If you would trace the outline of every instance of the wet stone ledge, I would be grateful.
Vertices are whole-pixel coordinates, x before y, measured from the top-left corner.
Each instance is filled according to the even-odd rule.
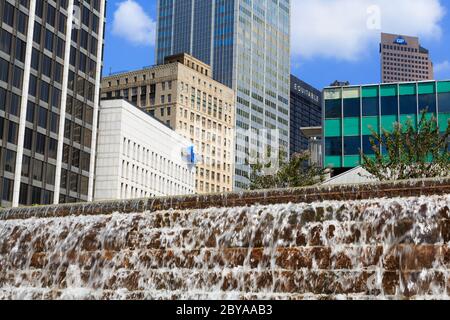
[[[151,198],[145,199],[110,201],[45,206],[27,207],[0,210],[0,220],[74,216],[91,215],[106,215],[114,213],[132,213],[153,212],[165,210],[183,210],[196,209],[242,207],[256,205],[268,205],[288,203],[311,203],[325,201],[342,201],[375,199],[379,198],[414,197],[450,194],[450,177],[448,178],[412,180],[364,184],[329,186],[317,186],[304,188],[254,191],[233,193]]]
[[[420,197],[403,197],[390,189],[392,198],[336,201],[330,200],[307,203],[282,203],[234,207],[183,210],[179,208],[169,210],[104,214],[83,215],[83,210],[71,216],[56,215],[45,219],[31,218],[34,212],[28,211],[30,219],[5,219],[0,221],[0,299],[281,299],[449,299],[450,285],[450,194],[438,195],[431,194],[435,189],[446,190],[440,183],[420,188]],[[266,199],[263,192],[253,203]],[[417,181],[416,186],[408,189],[419,190],[420,185]],[[277,193],[291,194],[292,190]]]

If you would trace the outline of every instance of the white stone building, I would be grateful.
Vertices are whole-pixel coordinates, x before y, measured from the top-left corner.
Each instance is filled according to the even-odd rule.
[[[96,167],[95,190],[94,196],[96,200],[130,199],[159,196],[195,194],[195,166],[190,160],[188,151],[191,146],[191,142],[140,109],[123,100],[106,100],[101,102],[99,120]]]

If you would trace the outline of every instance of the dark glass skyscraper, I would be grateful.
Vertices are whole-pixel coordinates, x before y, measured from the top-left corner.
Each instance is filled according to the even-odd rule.
[[[184,52],[188,53],[200,60],[210,65],[214,68],[213,64],[216,64],[218,68],[214,70],[214,76],[216,80],[221,82],[230,87],[232,86],[233,53],[233,39],[235,26],[234,7],[239,0],[159,0],[158,9],[159,13],[158,20],[157,53],[157,64],[163,64],[165,57]]]
[[[276,148],[281,149],[287,154],[289,150],[290,35],[290,34],[290,0],[158,0],[158,21],[156,57],[158,64],[162,64],[166,56],[186,52],[212,66],[214,79],[234,89],[236,93],[236,148],[235,153],[236,161],[235,188],[240,189],[246,188],[250,171],[249,163],[261,158],[264,154],[274,152],[265,149]],[[263,143],[264,139],[270,142]]]
[[[81,1],[77,0],[0,0],[0,145],[1,149],[0,174],[1,206],[10,206],[82,201],[92,200],[94,179],[95,147],[101,71],[105,7],[106,0]]]
[[[301,128],[321,126],[322,107],[321,104],[321,92],[303,81],[292,75],[291,76],[290,117],[290,154],[292,155],[303,151],[308,150],[308,138],[301,132]]]

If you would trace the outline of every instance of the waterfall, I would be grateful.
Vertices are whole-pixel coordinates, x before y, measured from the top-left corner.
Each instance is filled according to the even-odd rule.
[[[343,201],[326,201],[292,204],[254,205],[243,207],[150,211],[89,215],[34,217],[0,220],[0,299],[418,299],[448,299],[450,255],[450,195]]]

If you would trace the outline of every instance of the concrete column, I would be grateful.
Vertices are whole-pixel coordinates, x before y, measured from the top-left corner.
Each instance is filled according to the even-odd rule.
[[[100,9],[98,41],[97,55],[96,76],[95,86],[94,107],[93,114],[92,135],[91,152],[90,165],[89,180],[88,197],[88,201],[93,201],[94,193],[94,187],[95,167],[97,140],[98,119],[100,99],[101,74],[102,70],[102,63],[103,59],[102,55],[103,51],[103,38],[104,30],[105,14],[106,0],[102,0],[100,4]]]

